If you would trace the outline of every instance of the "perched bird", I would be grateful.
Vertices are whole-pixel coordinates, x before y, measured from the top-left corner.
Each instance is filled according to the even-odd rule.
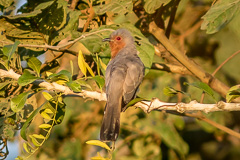
[[[136,92],[144,76],[144,65],[138,56],[136,47],[134,43],[134,39],[129,31],[125,29],[118,29],[111,34],[109,38],[103,39],[103,41],[107,41],[110,43],[111,53],[111,60],[107,66],[105,77],[106,93],[107,97],[107,101],[106,105],[100,133],[100,140],[105,142],[112,141],[116,141],[119,134],[120,126],[120,113],[126,109],[126,105],[136,96]]]

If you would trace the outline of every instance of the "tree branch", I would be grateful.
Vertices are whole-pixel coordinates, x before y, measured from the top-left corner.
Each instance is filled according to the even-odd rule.
[[[196,101],[192,101],[189,103],[169,103],[163,102],[156,98],[155,98],[151,101],[142,101],[137,103],[132,107],[137,107],[142,109],[145,113],[148,113],[155,110],[160,111],[175,111],[179,113],[183,113],[188,116],[194,117],[202,120],[228,133],[238,138],[240,138],[240,134],[226,127],[216,123],[208,119],[204,116],[198,117],[193,116],[195,115],[189,114],[195,111],[201,111],[206,113],[220,111],[240,111],[240,103],[226,103],[222,101],[221,101],[216,104],[203,104],[199,103]],[[52,83],[46,82],[42,80],[37,80],[32,83],[37,85],[42,88],[46,88],[46,90],[51,91],[57,91],[61,92],[66,95],[73,95],[80,96],[84,98],[96,99],[100,101],[105,101],[107,100],[106,95],[104,92],[100,93],[95,91],[88,91],[84,90],[83,89],[81,93],[76,93],[71,90],[67,87],[62,85],[60,85],[54,82]],[[16,73],[11,69],[8,71],[1,69],[0,70],[0,78],[11,78],[15,80],[18,80],[21,75],[20,75]]]
[[[186,67],[172,64],[160,63],[153,63],[151,69],[155,69],[163,71],[171,72],[172,73],[176,73],[184,75],[192,75],[191,71],[190,73],[189,71]]]
[[[136,107],[141,108],[144,112],[148,113],[154,110],[163,111],[161,110],[168,111],[176,111],[180,113],[190,112],[195,111],[202,111],[206,113],[220,111],[240,111],[240,103],[226,103],[222,101],[221,101],[216,104],[202,104],[195,102],[197,101],[192,101],[189,103],[169,103],[163,102],[156,98],[155,98],[151,101],[142,101],[135,104],[134,107]],[[82,92],[80,93],[76,93],[71,90],[66,86],[60,85],[56,83],[55,82],[51,83],[41,80],[37,80],[33,82],[34,84],[49,91],[56,91],[61,92],[66,95],[73,95],[80,96],[84,98],[96,99],[97,100],[102,101],[106,101],[106,95],[104,92],[100,93],[101,92],[82,90]],[[17,79],[22,75],[20,75],[16,73],[11,69],[8,71],[0,69],[0,77],[3,78],[11,78],[15,80],[19,80]]]

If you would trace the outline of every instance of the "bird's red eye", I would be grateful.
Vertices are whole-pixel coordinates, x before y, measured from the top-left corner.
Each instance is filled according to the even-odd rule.
[[[116,37],[116,40],[119,40],[117,41],[121,40],[121,37]]]

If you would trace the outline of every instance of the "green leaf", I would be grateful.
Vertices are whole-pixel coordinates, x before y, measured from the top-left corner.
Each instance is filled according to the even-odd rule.
[[[11,45],[7,45],[3,47],[3,54],[7,56],[8,57],[8,61],[11,61],[9,60],[13,57],[12,56],[15,52],[17,48],[18,44],[20,44],[20,41],[15,41],[15,43]]]
[[[49,78],[53,81],[63,80],[68,81],[66,82],[72,81],[72,76],[70,72],[66,70],[61,70],[60,72],[56,73],[50,75]]]
[[[139,102],[145,100],[144,98],[136,98],[132,100],[126,105],[126,109],[127,108],[134,105]]]
[[[2,56],[0,59],[0,64],[2,64],[8,71],[9,69],[9,64],[8,57],[6,56]]]
[[[24,124],[21,129],[20,134],[23,139],[27,141],[26,130],[27,128],[30,124],[33,119],[39,112],[43,106],[47,104],[48,101],[47,101],[44,103],[39,107],[35,110],[33,112],[29,117]]]
[[[29,94],[29,92],[24,92],[26,93],[22,93],[15,97],[11,99],[11,109],[15,112],[19,112],[24,107],[24,103],[25,104]]]
[[[217,1],[208,11],[202,18],[204,20],[201,26],[202,31],[203,30],[207,30],[206,34],[212,34],[217,32],[228,24],[233,18],[233,17],[239,13],[240,3],[240,1],[238,0],[223,0],[221,1]]]
[[[73,82],[69,82],[67,83],[68,87],[71,87],[69,88],[75,92],[81,92],[81,84],[77,82],[79,81],[71,81]]]
[[[2,89],[11,83],[13,83],[11,81],[8,81],[0,83],[0,91]]]
[[[40,60],[37,59],[39,58],[34,57],[30,57],[32,58],[27,59],[27,63],[30,68],[32,68],[37,74],[39,78],[40,76],[40,68],[42,64]]]
[[[74,80],[82,86],[80,87],[84,87],[92,90],[91,86],[84,80],[82,79],[77,79],[79,80]]]
[[[240,97],[240,85],[236,85],[232,87],[231,87],[227,93],[226,95],[226,99],[227,103],[230,103],[232,100],[237,98]]]
[[[151,14],[155,13],[155,11],[163,5],[167,5],[171,0],[144,0],[144,8],[147,13]]]
[[[93,77],[90,79],[92,79],[97,83],[98,87],[102,90],[103,86],[104,88],[105,83],[105,79],[101,76],[97,76],[99,75]]]
[[[171,97],[176,95],[178,92],[179,91],[171,87],[169,87],[168,86],[164,88],[163,91],[164,95]]]
[[[132,12],[133,8],[133,4],[132,0],[115,0],[113,1],[108,2],[110,3],[106,3],[103,5],[94,6],[93,8],[94,8],[96,14],[98,15],[102,15],[106,13],[106,12],[110,12],[121,15],[126,13],[128,12]]]
[[[23,74],[19,77],[18,82],[18,83],[20,86],[24,86],[29,84],[33,82],[37,79],[39,78],[34,76],[26,69],[25,69]]]
[[[111,151],[110,147],[105,143],[101,141],[97,140],[90,140],[86,142],[86,143],[90,145],[94,145],[99,146],[108,150],[109,151]]]
[[[215,100],[214,93],[212,89],[206,84],[202,82],[196,82],[190,83],[184,82],[184,85],[194,86],[195,87],[201,89],[201,90],[209,95]]]
[[[174,89],[175,88],[170,87],[166,86],[168,87],[164,87],[163,91],[164,95],[171,97],[175,96],[176,95],[178,94],[176,93],[180,93],[186,95],[191,101],[191,95],[188,93]]]

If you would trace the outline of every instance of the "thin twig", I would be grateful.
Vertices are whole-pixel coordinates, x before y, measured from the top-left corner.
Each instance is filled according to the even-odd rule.
[[[213,77],[223,66],[224,65],[230,60],[238,54],[240,53],[240,50],[237,51],[229,57],[217,67],[217,68],[212,74]]]
[[[170,17],[167,28],[166,27],[166,31],[165,34],[167,38],[169,38],[172,27],[175,17],[176,13],[180,0],[175,0],[173,5],[172,8],[171,14]]]
[[[240,138],[240,133],[237,132],[218,123],[215,122],[205,117],[204,115],[200,114],[196,113],[198,114],[190,113],[186,113],[185,115],[189,117],[197,118],[203,121],[204,121],[209,124],[229,134],[230,135],[237,137],[239,140]]]
[[[238,54],[240,53],[240,50],[239,50],[233,54],[229,57],[223,62],[218,66],[212,74],[212,76],[215,76],[216,73],[229,61]],[[202,93],[201,102],[203,101],[205,95],[203,94],[205,93]]]

